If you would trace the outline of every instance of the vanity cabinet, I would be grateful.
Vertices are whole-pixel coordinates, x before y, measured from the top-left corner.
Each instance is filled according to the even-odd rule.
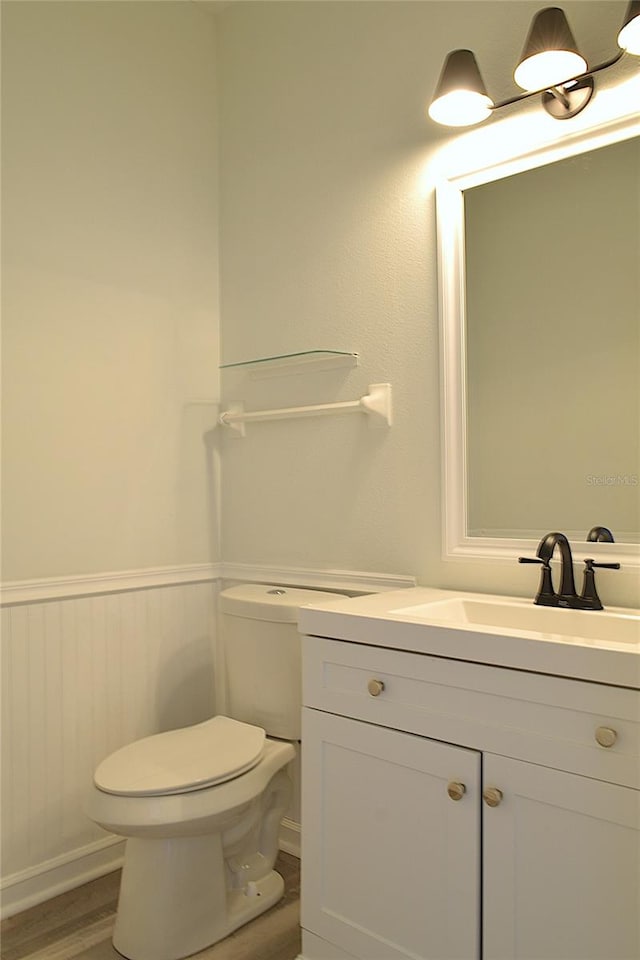
[[[302,914],[304,960],[634,960],[640,957],[640,802],[639,693],[632,690],[316,637],[303,637],[303,809]]]

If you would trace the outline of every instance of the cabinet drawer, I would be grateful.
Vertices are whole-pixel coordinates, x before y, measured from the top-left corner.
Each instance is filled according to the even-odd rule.
[[[640,789],[640,691],[519,671],[322,638],[303,637],[303,701],[305,706],[440,740]]]

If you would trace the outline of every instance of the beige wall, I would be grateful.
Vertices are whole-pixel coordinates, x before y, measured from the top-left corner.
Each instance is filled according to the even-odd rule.
[[[537,578],[514,562],[444,562],[441,558],[440,479],[440,412],[434,182],[438,151],[452,136],[424,116],[446,51],[467,45],[476,51],[487,84],[496,99],[516,93],[509,76],[538,3],[426,2],[257,3],[229,4],[221,17],[221,284],[224,358],[229,361],[298,349],[331,348],[359,351],[361,367],[339,374],[319,373],[253,383],[227,373],[222,382],[224,400],[243,399],[253,408],[359,397],[370,383],[390,381],[394,390],[395,424],[389,433],[370,431],[355,418],[307,420],[248,426],[246,440],[224,439],[223,552],[225,559],[284,563],[414,574],[420,583],[531,595]],[[592,62],[609,56],[625,4],[586,2],[565,5],[575,31]],[[637,575],[624,571],[601,580],[604,602],[637,602]]]
[[[3,370],[3,579],[12,580],[205,562],[214,559],[212,497],[204,435],[215,423],[214,407],[189,405],[191,400],[217,398],[217,138],[214,19],[194,3],[6,2],[2,4]]]
[[[487,84],[497,99],[513,93],[509,75],[538,2],[346,2],[231,2],[213,19],[206,3],[77,3],[4,3],[4,360],[5,364],[4,503],[4,578],[8,580],[207,561],[220,556],[229,561],[414,574],[420,583],[527,594],[535,588],[530,570],[505,562],[444,563],[441,558],[440,477],[440,402],[433,162],[452,136],[426,119],[425,111],[446,51],[465,44],[477,52]],[[188,401],[216,397],[218,220],[220,225],[222,352],[227,361],[318,347],[359,351],[360,367],[256,382],[232,372],[223,377],[224,401],[242,399],[250,407],[354,398],[378,381],[393,383],[395,427],[371,432],[353,416],[248,426],[246,440],[218,439],[224,466],[222,531],[215,524],[215,410]],[[578,39],[593,62],[609,56],[625,2],[565,3]],[[623,570],[602,582],[603,601],[636,603],[636,577]],[[216,138],[220,135],[220,181],[217,195]]]

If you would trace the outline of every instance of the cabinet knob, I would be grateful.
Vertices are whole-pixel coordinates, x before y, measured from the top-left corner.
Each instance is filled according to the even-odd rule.
[[[369,694],[373,697],[377,697],[383,692],[385,685],[383,681],[375,678],[371,678],[368,682],[367,687]]]
[[[483,798],[486,804],[491,807],[497,807],[501,802],[503,798],[503,793],[497,787],[488,787],[483,792]]]
[[[447,791],[449,796],[452,800],[457,801],[461,800],[464,795],[466,791],[465,783],[457,782],[452,781],[448,784]]]
[[[613,746],[617,739],[617,733],[614,729],[604,726],[596,728],[595,734],[595,738],[599,745],[606,748]]]

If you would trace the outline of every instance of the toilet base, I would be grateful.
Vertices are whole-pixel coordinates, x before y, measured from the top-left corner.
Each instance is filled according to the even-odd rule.
[[[128,840],[113,942],[115,949],[129,960],[180,960],[217,942],[265,911],[281,899],[284,892],[284,880],[274,869],[240,889],[227,889],[223,871],[211,867],[222,862],[219,849],[220,837],[215,835],[143,843],[139,850],[135,839]]]
[[[288,805],[291,789],[287,766],[295,755],[292,744],[267,740],[262,758],[252,769],[231,780],[182,794],[128,796],[108,794],[94,787],[89,798],[89,814],[96,823],[127,839],[113,940],[114,948],[129,960],[181,960],[214,944],[276,903],[284,891],[284,881],[273,869],[278,851],[279,827]]]
[[[284,894],[285,888],[284,880],[278,872],[273,869],[268,875],[257,881],[248,885],[248,889],[244,891],[234,891],[230,897],[228,911],[228,927],[224,936],[226,936],[267,910],[281,899]]]

